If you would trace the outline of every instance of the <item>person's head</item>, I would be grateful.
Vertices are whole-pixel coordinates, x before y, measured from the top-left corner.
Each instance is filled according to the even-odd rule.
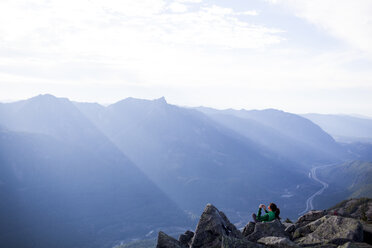
[[[280,219],[279,214],[280,216],[280,210],[276,205],[275,203],[270,203],[268,207],[269,210],[274,212],[275,213],[275,217],[278,219]]]

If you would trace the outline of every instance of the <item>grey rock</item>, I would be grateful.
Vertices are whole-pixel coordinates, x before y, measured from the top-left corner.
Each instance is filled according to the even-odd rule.
[[[289,224],[291,225],[284,225],[286,226],[285,231],[285,232],[289,233],[289,234],[294,232],[296,230],[296,226],[293,224]]]
[[[298,218],[298,219],[295,224],[297,229],[298,228],[304,226],[311,222],[316,220],[326,215],[327,213],[327,211],[323,210],[313,210],[311,211],[310,211]]]
[[[308,247],[315,248],[335,248],[339,247],[335,244],[329,243],[323,243],[325,244],[320,244],[308,246]]]
[[[242,233],[244,237],[245,237],[249,235],[254,232],[255,227],[255,223],[253,222],[249,222],[244,228]]]
[[[307,225],[300,227],[296,229],[293,235],[293,239],[297,239],[298,238],[303,237],[308,234],[315,231],[318,226],[323,223],[325,223],[323,222],[331,216],[325,215],[327,216],[322,217],[322,218],[309,223]]]
[[[292,223],[282,222],[282,223],[286,228],[294,224]]]
[[[276,219],[276,220],[269,222],[259,222],[255,224],[255,227],[254,232],[247,236],[246,239],[255,242],[260,239],[260,238],[269,236],[282,237],[289,237],[288,233],[285,232],[285,227],[280,221]]]
[[[277,248],[299,248],[300,246],[295,243],[287,238],[283,237],[279,237],[269,236],[268,237],[264,237],[259,239],[257,242],[265,245],[270,247]]]
[[[334,207],[328,210],[328,214],[333,215],[338,215],[344,217],[348,217],[365,220],[368,221],[372,221],[372,199],[366,198],[360,198],[358,199],[351,199],[341,202]]]
[[[158,239],[156,248],[184,248],[187,246],[184,246],[177,240],[172,237],[169,236],[163,232],[160,231],[158,235]]]
[[[192,239],[194,235],[194,232],[193,232],[189,230],[188,229],[185,233],[180,235],[179,238],[179,242],[183,245],[188,247],[189,246],[190,246]]]
[[[340,246],[337,247],[339,248],[372,248],[372,245],[366,243],[354,242],[348,242]]]
[[[194,248],[207,248],[221,247],[222,237],[225,236],[237,238],[242,238],[242,234],[240,232],[227,218],[224,213],[218,210],[217,208],[210,204],[208,204],[204,210],[198,223],[195,233],[194,237],[192,238],[191,247]]]
[[[222,239],[222,241],[221,248],[265,248],[265,246],[264,245],[249,241],[245,239],[240,239],[232,237],[223,236]]]
[[[354,219],[337,216],[325,216],[304,226],[300,228],[295,231],[294,238],[299,238],[295,241],[302,246],[321,244],[330,243],[338,245],[341,245],[349,241],[362,242],[363,240],[363,229],[362,224],[358,221]]]

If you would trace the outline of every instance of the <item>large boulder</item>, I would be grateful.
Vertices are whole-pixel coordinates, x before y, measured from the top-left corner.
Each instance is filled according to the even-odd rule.
[[[218,210],[214,205],[208,204],[204,210],[199,221],[193,238],[191,244],[191,248],[220,248],[221,246],[223,236],[231,237],[241,239],[242,235],[238,229],[228,220],[224,213]]]
[[[264,237],[272,236],[279,237],[289,237],[289,235],[285,230],[285,226],[277,219],[270,222],[259,222],[255,224],[255,227],[253,232],[246,237],[246,239],[255,242],[261,238]]]
[[[315,231],[317,227],[323,223],[326,219],[330,217],[330,216],[327,215],[323,217],[322,218],[309,223],[307,225],[300,227],[296,229],[293,235],[293,239],[297,239],[305,236]]]
[[[290,225],[285,225],[285,232],[289,233],[287,234],[291,234],[296,230],[296,226],[293,224],[288,224]]]
[[[257,242],[273,248],[300,248],[300,246],[295,243],[287,238],[283,237],[279,237],[269,236],[268,237],[264,237],[259,239]]]
[[[184,248],[187,246],[184,246],[177,240],[172,237],[169,236],[163,232],[160,231],[158,235],[158,239],[156,248]]]
[[[189,247],[191,243],[193,236],[194,236],[194,232],[193,232],[189,230],[188,229],[185,233],[180,235],[179,238],[179,242],[183,245]]]
[[[245,237],[253,233],[255,228],[255,223],[253,222],[249,222],[244,228],[242,234]]]
[[[295,242],[302,246],[316,245],[318,244],[333,243],[331,244],[341,245],[349,241],[362,242],[363,240],[363,229],[362,224],[358,221],[354,219],[350,218],[346,218],[338,216],[330,216],[328,215],[310,223],[303,227],[296,229],[293,238],[297,239]]]
[[[265,246],[264,245],[249,241],[245,239],[240,239],[232,237],[224,236],[223,235],[222,240],[221,248],[265,248]]]
[[[299,217],[296,223],[295,222],[296,228],[298,228],[304,226],[318,219],[319,219],[327,214],[327,211],[323,210],[312,210],[303,215]]]

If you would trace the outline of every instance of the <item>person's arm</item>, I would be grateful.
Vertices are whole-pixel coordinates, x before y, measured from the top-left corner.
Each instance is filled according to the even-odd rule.
[[[259,208],[257,216],[257,221],[268,221],[269,219],[269,215],[267,213],[262,216],[261,215],[261,210],[262,212],[261,208]]]

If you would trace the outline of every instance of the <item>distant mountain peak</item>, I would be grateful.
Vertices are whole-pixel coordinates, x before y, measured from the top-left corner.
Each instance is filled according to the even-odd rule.
[[[161,96],[163,97],[154,100],[154,102],[165,104],[167,104],[167,102],[164,96]]]
[[[50,94],[40,94],[36,96],[29,99],[29,101],[34,102],[40,102],[45,103],[59,101],[67,102],[69,101],[68,98],[60,98]]]
[[[148,104],[152,105],[153,104],[166,105],[167,103],[167,102],[164,96],[163,97],[156,99],[152,100],[144,99],[129,97],[115,103],[110,105],[111,106],[119,106],[127,104],[143,104],[148,105]]]
[[[32,99],[56,99],[58,98],[51,94],[40,94],[36,96],[31,98]]]

